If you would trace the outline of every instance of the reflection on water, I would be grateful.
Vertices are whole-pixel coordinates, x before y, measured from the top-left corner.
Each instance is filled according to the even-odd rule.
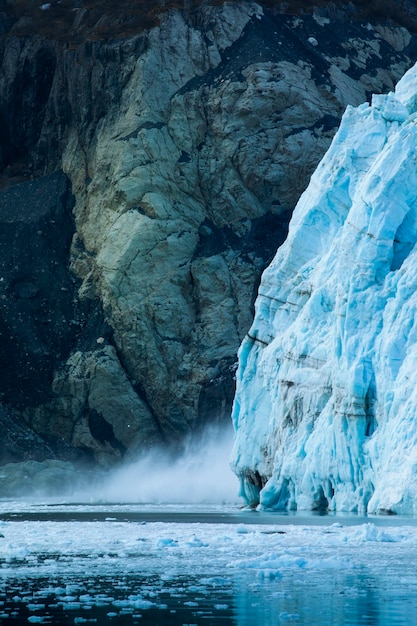
[[[76,581],[53,579],[44,579],[28,581],[21,585],[2,585],[0,623],[19,623],[86,624],[90,623],[105,624],[131,624],[175,626],[192,623],[196,624],[203,620],[205,624],[234,624],[231,605],[232,591],[227,584],[214,581],[203,587],[196,581],[179,577],[177,581],[168,583],[154,578],[132,577],[121,577],[116,580],[106,577],[95,579],[84,579]]]
[[[312,626],[340,625],[397,626],[417,623],[417,577],[406,580],[399,571],[382,570],[378,579],[363,568],[350,574],[331,571],[325,573],[307,572],[302,576],[289,572],[277,576],[273,573],[268,577],[253,577],[235,573],[230,578],[223,571],[214,576],[193,578],[179,575],[173,580],[164,580],[163,576],[128,576],[89,578],[88,571],[74,579],[54,577],[14,580],[2,579],[0,589],[0,623],[92,624],[133,624],[173,626],[188,624],[227,624],[239,626],[269,625],[292,622]]]
[[[264,581],[262,585],[245,585],[235,590],[234,601],[236,623],[240,626],[251,626],[255,624],[269,625],[290,622],[312,626],[409,626],[417,623],[417,578],[414,578],[411,585],[402,585],[400,577],[394,580],[395,572],[381,572],[381,578],[376,579],[363,569],[345,576],[342,572],[329,572],[325,575],[318,575],[313,572],[303,577],[285,576],[280,581]]]
[[[250,626],[294,623],[312,626],[340,625],[347,626],[395,626],[416,624],[417,611],[417,578],[401,582],[401,575],[394,581],[390,572],[383,573],[380,579],[375,579],[364,570],[346,575],[340,572],[335,576],[333,572],[318,576],[313,572],[302,577],[291,575],[254,581],[247,577],[238,575],[229,580],[222,575],[196,579],[178,576],[175,580],[166,581],[159,577],[123,576],[113,579],[109,577],[97,578],[61,579],[52,577],[20,581],[2,581],[1,588],[0,615],[1,623],[100,624],[174,626],[189,624]]]

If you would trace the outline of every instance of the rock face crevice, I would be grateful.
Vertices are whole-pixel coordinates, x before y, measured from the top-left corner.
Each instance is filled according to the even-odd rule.
[[[18,37],[4,18],[0,49],[0,117],[2,124],[0,203],[25,185],[41,186],[49,176],[68,179],[68,211],[59,228],[65,258],[43,257],[63,275],[46,274],[60,292],[65,329],[35,342],[56,346],[35,368],[46,368],[42,385],[30,380],[32,399],[14,398],[13,380],[23,375],[14,345],[26,346],[24,326],[19,327],[19,340],[11,341],[10,321],[6,314],[1,347],[8,393],[3,402],[15,407],[37,434],[62,440],[105,466],[156,444],[179,443],[184,435],[208,422],[228,420],[234,391],[234,373],[237,349],[251,323],[254,297],[262,271],[286,235],[289,216],[310,175],[328,147],[345,106],[362,102],[371,91],[388,91],[409,66],[414,37],[403,29],[385,26],[385,30],[340,18],[277,15],[250,1],[213,6],[202,5],[196,12],[166,11],[157,26],[126,38],[70,44],[39,37]],[[17,302],[33,303],[39,297],[37,283],[23,274],[9,279],[14,299],[5,294],[10,311],[19,311]],[[23,210],[27,222],[33,213],[29,194]],[[307,279],[300,297],[307,298]]]

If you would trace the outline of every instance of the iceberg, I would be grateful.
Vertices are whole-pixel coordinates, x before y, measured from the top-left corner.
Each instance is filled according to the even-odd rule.
[[[379,513],[417,514],[417,246],[417,64],[404,75],[392,94],[374,95],[371,102],[346,109],[338,132],[294,210],[288,237],[263,275],[256,302],[254,321],[240,348],[233,416],[235,441],[230,465],[241,481],[241,494],[249,505],[282,510],[321,510]]]

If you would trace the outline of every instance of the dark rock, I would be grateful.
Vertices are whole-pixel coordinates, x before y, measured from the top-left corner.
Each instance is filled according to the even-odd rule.
[[[13,415],[11,411],[0,405],[0,429],[2,434],[0,442],[0,464],[29,460],[42,461],[55,456],[51,447],[39,436],[35,433],[19,418]]]
[[[77,314],[75,306],[76,296],[76,286],[68,268],[70,247],[74,226],[71,214],[73,204],[69,180],[61,171],[48,176],[18,184],[0,191],[0,391],[3,402],[20,409],[36,405],[50,396],[53,373],[56,368],[69,354],[74,343],[75,333],[74,319]]]

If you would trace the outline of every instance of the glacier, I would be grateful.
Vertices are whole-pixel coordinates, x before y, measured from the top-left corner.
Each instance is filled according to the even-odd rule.
[[[337,133],[294,210],[287,238],[262,276],[252,325],[240,348],[233,416],[235,436],[231,465],[241,482],[241,495],[249,505],[267,509],[351,511],[360,513],[417,514],[417,246],[417,65],[411,68],[388,95],[373,95],[371,103],[347,108]]]

